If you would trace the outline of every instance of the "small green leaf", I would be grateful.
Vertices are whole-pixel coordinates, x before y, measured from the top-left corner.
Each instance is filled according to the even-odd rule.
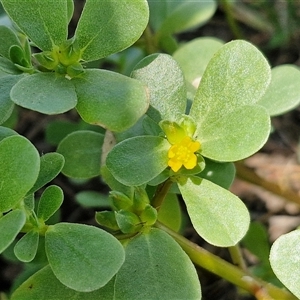
[[[14,248],[14,252],[16,256],[20,261],[25,262],[29,262],[33,260],[37,252],[39,239],[39,235],[37,231],[34,229],[24,235],[16,244]]]
[[[268,112],[271,116],[275,116],[286,112],[294,108],[299,105],[300,101],[300,97],[299,92],[300,88],[300,69],[293,65],[282,65],[272,69],[272,79],[270,84],[266,92],[263,96],[258,103],[266,108]]]
[[[240,199],[230,192],[207,180],[196,177],[190,178],[183,178],[179,180],[178,186],[182,194],[182,196],[186,204],[191,221],[195,229],[201,237],[211,244],[222,247],[226,247],[233,246],[243,238],[248,229],[250,221],[249,213],[246,207]]]
[[[125,300],[129,299],[133,300],[150,299],[164,300],[169,299],[201,299],[201,289],[196,271],[192,263],[189,258],[181,248],[169,235],[162,231],[157,229],[153,229],[148,233],[141,234],[130,240],[125,249],[126,254],[126,258],[125,262],[117,274],[115,284],[115,299]]]
[[[271,266],[274,272],[281,282],[295,295],[300,299],[300,287],[299,283],[300,271],[300,263],[299,259],[300,245],[300,230],[298,229],[286,234],[280,236],[274,243],[271,248],[270,256],[270,260]]]
[[[8,213],[0,218],[0,253],[2,253],[14,240],[24,225],[26,220],[26,216],[25,212],[19,209],[17,209]]]
[[[26,77],[19,81],[11,90],[11,99],[17,104],[23,107],[46,114],[57,114],[65,112],[75,107],[77,103],[77,98],[74,87],[71,81],[63,77],[58,76],[54,73],[38,73]]]
[[[67,37],[67,27],[69,19],[68,14],[68,7],[70,12],[70,1],[61,0],[42,2],[38,0],[25,1],[17,2],[13,0],[1,0],[3,6],[8,15],[31,40],[42,50],[52,50],[53,45],[59,45],[65,41]]]
[[[96,212],[95,217],[96,222],[100,225],[110,230],[116,231],[119,230],[119,227],[116,220],[116,216],[114,211],[99,211],[101,212]]]
[[[270,248],[268,233],[266,227],[262,224],[258,222],[252,222],[250,225],[249,229],[245,237],[243,238],[242,243],[250,252],[260,259],[262,263],[269,264],[269,260]]]
[[[30,67],[30,62],[26,60],[26,55],[22,47],[17,45],[14,45],[10,47],[9,52],[10,58],[13,63],[17,66],[26,67],[24,68]]]
[[[191,29],[197,26],[200,26],[208,21],[213,15],[217,7],[216,1],[212,0],[200,1],[188,1],[184,0],[174,1],[162,0],[158,1],[154,0],[148,0],[149,4],[150,12],[150,24],[153,29],[163,36],[168,34],[177,33]]]
[[[115,190],[123,193],[130,198],[134,197],[133,196],[134,191],[133,187],[127,186],[121,183],[115,179],[105,164],[101,168],[101,177],[105,183],[109,186],[111,190]]]
[[[89,178],[97,176],[100,174],[101,155],[101,151],[104,137],[102,134],[91,131],[81,130],[83,131],[77,131],[70,134],[65,138],[61,142],[58,147],[57,152],[63,155],[65,159],[65,164],[62,171],[66,176],[77,178]]]
[[[129,1],[124,0],[112,1],[87,0],[77,26],[75,37],[79,45],[83,52],[82,58],[86,61],[96,60],[120,51],[130,46],[140,37],[147,25],[149,15],[147,1],[143,0]]]
[[[193,39],[193,40],[184,44],[175,52],[174,51],[173,57],[177,62],[180,66],[185,76],[187,84],[188,91],[192,93],[192,96],[194,96],[208,63],[215,53],[221,48],[224,43],[220,40],[215,38],[207,37]]]
[[[141,81],[148,86],[150,98],[150,107],[147,114],[158,123],[161,119],[172,121],[179,121],[185,112],[186,106],[186,91],[183,74],[175,60],[171,56],[164,54],[154,54],[145,58],[137,65],[132,73],[132,77]]]
[[[61,283],[55,276],[52,271],[50,266],[47,265],[25,281],[14,291],[11,297],[11,300],[32,300],[36,299],[45,300],[64,300],[68,299],[77,300],[82,300],[109,299],[113,300],[113,288],[114,280],[111,281],[104,287],[98,290],[91,292],[79,292],[69,288]]]
[[[124,210],[120,210],[120,211],[115,212],[116,221],[118,225],[118,226],[123,233],[133,233],[137,232],[142,228],[142,224],[141,221],[137,215],[129,211]]]
[[[202,78],[193,103],[190,114],[198,124],[197,130],[198,138],[202,146],[202,155],[218,161],[233,161],[245,158],[259,150],[267,140],[270,130],[270,119],[266,110],[262,107],[256,104],[268,87],[271,78],[270,69],[268,63],[260,51],[248,42],[238,40],[226,44],[218,51],[210,61]]]
[[[10,96],[10,92],[12,88],[19,80],[23,78],[22,74],[17,76],[15,75],[7,75],[9,76],[0,77],[0,125],[4,122],[9,118],[12,113],[14,107],[14,103],[11,101]]]
[[[96,227],[81,224],[63,223],[59,223],[48,227],[46,234],[46,251],[49,263],[55,275],[64,285],[77,291],[88,292],[98,289],[106,284],[116,273],[124,262],[124,251],[122,245],[110,234]]]
[[[63,202],[63,192],[61,188],[57,186],[53,185],[52,186],[48,186],[44,191],[39,201],[37,212],[37,216],[38,218],[44,220],[42,221],[47,221],[60,207]]]
[[[16,34],[13,30],[6,26],[2,26],[1,24],[0,29],[0,55],[9,59],[10,58],[9,54],[9,50],[12,45],[17,45],[21,46],[20,43],[20,42]]]
[[[105,70],[91,69],[84,72],[86,73],[79,78],[74,78],[72,81],[75,85],[78,98],[77,110],[84,121],[91,124],[96,124],[109,129],[112,131],[123,131],[135,124],[138,120],[146,111],[149,105],[148,100],[148,96],[146,92],[146,87],[140,82],[117,73]]]
[[[228,162],[230,163],[220,163],[209,159],[205,159],[205,164],[206,162],[205,168],[202,172],[197,175],[201,177],[208,180],[226,189],[229,189],[235,177],[235,168],[234,163]]]
[[[170,145],[166,139],[160,137],[146,136],[141,136],[139,137],[134,137],[123,141],[116,145],[109,153],[106,161],[107,167],[112,174],[117,180],[125,185],[139,186],[151,180],[161,173],[167,166],[168,161],[167,152],[170,146]]]
[[[158,212],[158,221],[159,221],[170,228],[171,229],[177,232],[178,232],[181,226],[182,217],[181,208],[176,194],[173,194],[169,193],[165,198]]]
[[[81,191],[75,195],[75,200],[83,207],[89,208],[90,207],[102,207],[100,208],[106,207],[110,207],[110,202],[107,194],[103,194],[95,191]]]
[[[17,135],[19,134],[15,131],[7,127],[0,126],[0,141],[7,137],[15,135]]]
[[[1,172],[0,179],[0,187],[1,185],[0,194],[0,212],[4,212],[8,211],[18,204],[34,184],[38,176],[40,165],[40,161],[39,154],[35,147],[24,137],[17,135],[13,135],[3,139],[0,143],[0,168]]]
[[[33,193],[55,178],[60,172],[62,170],[64,163],[64,158],[61,154],[55,152],[51,153],[47,153],[40,157],[40,169],[38,177],[34,185],[28,193]]]
[[[11,74],[18,75],[23,72],[20,70],[8,59],[0,56],[0,71],[5,72],[3,73]]]

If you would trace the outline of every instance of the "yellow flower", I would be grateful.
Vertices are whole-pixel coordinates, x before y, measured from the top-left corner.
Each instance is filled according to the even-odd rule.
[[[181,141],[172,145],[168,152],[168,157],[169,159],[168,164],[174,172],[176,172],[183,166],[187,169],[193,169],[197,164],[197,157],[195,153],[195,152],[199,150],[201,146],[199,141],[193,141],[189,136],[185,136]]]

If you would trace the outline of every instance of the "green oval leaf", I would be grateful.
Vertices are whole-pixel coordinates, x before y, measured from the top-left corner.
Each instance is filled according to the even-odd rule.
[[[240,199],[230,192],[207,180],[196,177],[190,178],[183,178],[179,180],[178,186],[186,205],[192,223],[195,229],[201,237],[211,244],[222,247],[227,247],[232,246],[239,242],[244,236],[248,229],[250,221],[249,213],[246,207]]]
[[[270,129],[270,119],[265,109],[261,106],[255,105],[265,92],[270,82],[270,68],[265,58],[254,46],[247,42],[238,40],[226,44],[216,53],[209,63],[202,78],[193,103],[191,109],[190,115],[195,119],[198,125],[197,130],[198,138],[202,145],[202,155],[218,161],[232,161],[242,159],[252,154],[261,148],[266,141],[268,137]]]
[[[52,271],[50,266],[48,265],[37,272],[32,276],[20,285],[13,293],[10,300],[31,300],[35,299],[46,300],[57,300],[76,299],[84,300],[107,299],[113,299],[113,280],[106,285],[102,288],[98,290],[91,292],[79,292],[69,288],[61,283],[55,276]]]
[[[16,244],[14,248],[14,252],[16,256],[20,261],[25,262],[29,262],[33,260],[36,255],[38,247],[39,238],[39,234],[36,230],[31,230],[22,237]]]
[[[271,248],[270,256],[270,260],[271,266],[274,272],[281,282],[295,295],[300,299],[300,284],[299,286],[300,268],[299,254],[300,248],[300,231],[299,229],[283,235],[278,238],[274,243]]]
[[[0,124],[4,123],[10,116],[13,110],[14,106],[14,102],[12,102],[10,96],[10,92],[12,88],[17,82],[23,78],[22,74],[18,76],[14,75],[7,75],[9,76],[0,77]]]
[[[0,253],[2,253],[14,240],[24,225],[26,220],[26,216],[25,212],[19,209],[17,209],[8,213],[0,218]]]
[[[0,28],[0,55],[9,59],[10,59],[9,51],[11,46],[13,45],[17,45],[21,46],[20,43],[20,42],[16,34],[13,30],[6,26],[1,25]]]
[[[51,153],[47,153],[40,157],[40,169],[38,177],[34,185],[28,193],[28,194],[33,193],[55,178],[60,172],[62,170],[64,163],[64,158],[61,154],[55,152]]]
[[[258,103],[266,108],[268,112],[271,116],[275,116],[286,112],[296,107],[300,102],[300,69],[293,65],[282,65],[272,69],[272,79],[270,84],[266,92],[263,96]]]
[[[193,40],[184,44],[178,50],[174,52],[173,57],[177,62],[180,66],[185,76],[187,84],[188,91],[192,93],[192,96],[194,96],[208,63],[215,53],[223,46],[224,42],[218,39],[209,37],[200,37]]]
[[[140,82],[117,73],[105,70],[90,69],[86,71],[84,75],[80,78],[71,80],[75,85],[78,98],[77,110],[84,121],[91,124],[96,124],[109,129],[112,131],[123,131],[135,124],[142,115],[146,112],[149,104],[145,86]]]
[[[65,164],[62,170],[63,174],[71,177],[78,178],[89,178],[97,176],[100,174],[101,155],[104,137],[102,134],[91,131],[83,130],[81,131],[77,131],[70,134],[62,140],[57,149],[57,152],[63,155],[65,159]]]
[[[200,1],[188,1],[184,0],[174,1],[162,0],[158,1],[154,0],[148,0],[149,4],[150,12],[150,24],[153,29],[158,32],[159,35],[163,36],[174,33],[178,33],[195,27],[200,26],[205,23],[211,18],[215,11],[217,7],[216,1],[212,0]]]
[[[201,299],[201,289],[196,271],[190,259],[176,242],[166,233],[158,229],[152,229],[149,233],[141,234],[129,241],[125,249],[126,254],[126,258],[125,262],[117,274],[115,284],[115,298],[122,300],[159,299],[163,300],[168,299]]]
[[[74,87],[71,81],[54,73],[38,73],[26,77],[19,81],[12,89],[10,94],[12,101],[21,106],[26,108],[46,114],[57,114],[65,112],[75,107],[77,103],[77,98]]]
[[[198,139],[202,144],[201,153],[202,155],[214,160],[226,162],[235,161],[248,157],[258,151],[265,143],[268,139],[271,127],[270,117],[266,110],[262,107],[256,106],[241,106],[243,107],[230,112],[223,112],[223,116],[220,118],[201,125],[201,134],[199,131]]]
[[[0,168],[1,172],[0,179],[0,187],[1,185],[0,194],[0,212],[5,212],[11,209],[18,204],[34,184],[38,176],[40,165],[40,160],[38,152],[34,146],[24,137],[17,135],[13,135],[3,139],[0,143]]]
[[[64,197],[62,189],[57,186],[53,185],[46,188],[40,198],[38,206],[37,215],[38,218],[44,221],[47,221],[60,207],[63,202],[63,197]]]
[[[88,292],[98,289],[106,284],[116,273],[124,262],[124,251],[122,245],[113,236],[98,228],[91,226],[81,224],[59,223],[49,227],[45,235],[46,239],[45,247],[49,263],[56,277],[66,286],[77,291]]]
[[[132,73],[132,77],[137,79],[146,84],[149,90],[150,100],[150,107],[147,113],[151,118],[158,122],[162,119],[171,121],[175,120],[179,121],[182,116],[185,112],[186,106],[186,92],[183,74],[177,63],[171,56],[164,54],[154,54],[145,58],[137,65]]]
[[[161,173],[167,166],[168,161],[167,152],[170,147],[170,145],[166,139],[160,137],[148,136],[142,136],[138,137],[134,137],[123,141],[116,145],[108,154],[106,161],[107,168],[118,181],[125,185],[139,186],[151,180]]]
[[[77,26],[75,36],[80,48],[83,50],[82,58],[86,61],[96,60],[107,56],[110,54],[118,52],[130,46],[140,37],[148,23],[148,14],[149,16],[147,1],[143,0],[129,1],[125,0],[109,1],[87,0]]]
[[[182,215],[180,204],[179,202],[176,194],[169,193],[165,198],[162,204],[159,209],[158,214],[158,220],[169,228],[177,232],[178,232],[181,227]]]
[[[24,1],[1,0],[2,5],[9,16],[28,37],[42,50],[52,50],[53,45],[59,45],[67,39],[67,27],[69,19],[68,16],[68,1],[62,0],[50,1],[42,2],[38,0]]]
[[[221,163],[213,161],[209,159],[205,159],[205,168],[202,172],[197,175],[201,177],[208,180],[226,189],[229,189],[235,178],[235,174],[236,172],[234,163],[228,162],[230,163]]]

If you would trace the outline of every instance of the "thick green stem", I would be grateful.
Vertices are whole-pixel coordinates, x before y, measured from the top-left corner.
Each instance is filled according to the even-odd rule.
[[[162,203],[166,196],[169,191],[170,187],[172,186],[173,182],[171,179],[169,179],[167,180],[158,186],[157,190],[152,200],[152,206],[157,209],[157,211],[159,210]]]
[[[236,245],[228,248],[228,249],[234,265],[238,266],[239,268],[245,271],[247,271],[247,267],[242,255],[241,250],[238,244]]]
[[[257,299],[266,300],[296,300],[298,299],[286,290],[281,289],[269,283],[263,281],[255,277],[251,274],[231,264],[194,243],[173,231],[161,223],[157,222],[156,226],[171,235],[179,244],[188,255],[193,262],[195,264],[219,276],[254,295]]]

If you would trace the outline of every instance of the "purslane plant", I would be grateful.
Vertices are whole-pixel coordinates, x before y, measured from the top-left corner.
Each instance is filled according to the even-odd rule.
[[[59,144],[56,152],[41,156],[30,141],[8,128],[0,126],[0,168],[2,172],[0,195],[0,253],[12,247],[18,260],[26,263],[32,276],[20,283],[11,296],[12,300],[81,298],[79,299],[143,299],[151,297],[155,299],[201,299],[201,287],[193,263],[201,261],[200,251],[180,237],[181,219],[178,197],[183,197],[192,224],[201,237],[213,245],[233,248],[246,234],[250,220],[247,209],[240,199],[228,191],[234,176],[233,162],[245,158],[259,150],[268,138],[270,130],[270,106],[267,95],[273,95],[279,75],[271,76],[271,70],[265,58],[253,45],[244,41],[234,41],[224,45],[214,40],[214,55],[206,55],[201,73],[190,72],[178,66],[181,62],[180,49],[172,57],[166,54],[154,54],[146,57],[136,65],[130,78],[110,71],[84,68],[85,63],[101,58],[130,46],[142,33],[148,20],[147,1],[107,1],[87,0],[73,37],[67,40],[67,25],[73,13],[73,1],[65,0],[43,3],[34,1],[17,3],[11,0],[0,0],[6,11],[19,28],[18,33],[4,26],[0,27],[0,67],[2,71],[0,82],[4,92],[0,96],[4,109],[0,116],[1,124],[9,117],[15,104],[46,114],[57,114],[76,108],[82,119],[91,124],[96,124],[108,129],[104,134],[89,130],[79,130],[67,135]],[[95,220],[102,227],[51,220],[63,203],[63,190],[55,185],[46,186],[61,172],[70,177],[85,179],[100,176],[111,189],[109,209],[96,212]],[[228,276],[230,267],[202,251],[205,260],[218,265],[214,270],[226,269],[225,273],[218,273],[258,296],[265,293],[285,299],[295,299],[289,293],[255,280],[251,283],[247,282],[248,274],[233,268],[233,277]],[[170,6],[170,17],[161,14],[156,28],[158,44],[175,32],[180,7],[191,10],[195,4],[183,2],[175,4],[162,3]],[[42,51],[31,55],[31,45]],[[207,4],[210,12],[216,7],[212,1]],[[154,1],[149,1],[150,8],[159,5]],[[37,200],[36,192],[42,188],[43,192]]]

